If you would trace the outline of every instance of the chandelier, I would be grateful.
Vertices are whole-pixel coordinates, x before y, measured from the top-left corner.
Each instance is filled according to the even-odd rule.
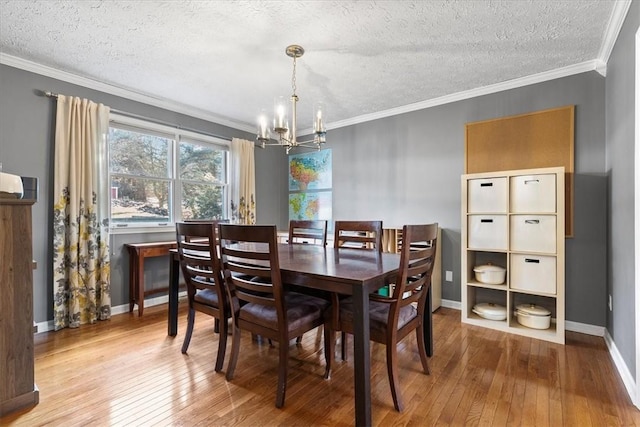
[[[323,104],[316,104],[314,109],[313,124],[314,131],[313,138],[305,141],[297,141],[297,103],[299,98],[296,93],[296,60],[304,55],[304,49],[298,45],[289,45],[285,51],[287,56],[293,58],[292,89],[293,93],[290,98],[291,106],[291,126],[289,126],[288,117],[288,111],[284,96],[278,97],[274,103],[274,112],[273,123],[271,127],[268,126],[267,118],[265,114],[261,114],[258,120],[258,131],[256,139],[261,147],[264,148],[269,145],[280,146],[285,147],[287,155],[292,148],[302,147],[315,148],[319,151],[326,140],[325,113]],[[273,140],[271,137],[271,132],[277,134]]]

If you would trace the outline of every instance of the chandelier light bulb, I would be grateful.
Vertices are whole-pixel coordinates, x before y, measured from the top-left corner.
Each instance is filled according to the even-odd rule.
[[[259,115],[258,122],[258,135],[257,139],[260,141],[268,141],[270,138],[270,129],[268,125],[267,115],[263,112]]]

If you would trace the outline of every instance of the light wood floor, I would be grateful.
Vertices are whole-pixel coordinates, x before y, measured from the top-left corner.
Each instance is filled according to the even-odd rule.
[[[36,381],[41,393],[38,406],[0,418],[0,425],[54,426],[117,425],[226,425],[260,426],[269,425],[316,425],[345,426],[354,424],[352,358],[347,363],[338,361],[331,380],[322,380],[324,366],[321,333],[307,333],[300,346],[292,345],[289,379],[285,407],[279,410],[274,407],[278,349],[252,340],[249,334],[244,334],[235,379],[230,382],[213,370],[217,341],[211,318],[199,314],[188,356],[180,353],[187,313],[181,303],[179,332],[176,338],[166,336],[166,306],[146,308],[143,318],[127,314],[114,316],[112,320],[80,328],[39,334],[35,337]],[[384,346],[372,344],[372,417],[375,425],[456,425],[597,426],[640,425],[640,413],[631,403],[609,356],[602,338],[567,332],[567,345],[562,346],[461,324],[459,311],[441,308],[434,314],[435,354],[430,360],[431,376],[422,374],[413,334],[400,344],[400,377],[406,410],[401,414],[394,410],[387,379]]]

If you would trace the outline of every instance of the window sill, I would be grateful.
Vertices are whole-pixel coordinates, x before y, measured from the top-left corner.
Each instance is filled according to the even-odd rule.
[[[136,234],[160,233],[175,232],[175,223],[159,226],[138,226],[116,227],[110,227],[109,232],[113,235]]]

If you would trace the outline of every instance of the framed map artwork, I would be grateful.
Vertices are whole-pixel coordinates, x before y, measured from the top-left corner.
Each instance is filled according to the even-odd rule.
[[[331,149],[307,153],[289,155],[289,191],[327,190],[332,188],[332,160]]]
[[[289,155],[289,220],[331,220],[332,216],[332,155],[331,150],[323,150],[315,152]]]
[[[332,191],[320,191],[316,192],[311,192],[289,193],[289,220],[330,220],[332,217]]]

